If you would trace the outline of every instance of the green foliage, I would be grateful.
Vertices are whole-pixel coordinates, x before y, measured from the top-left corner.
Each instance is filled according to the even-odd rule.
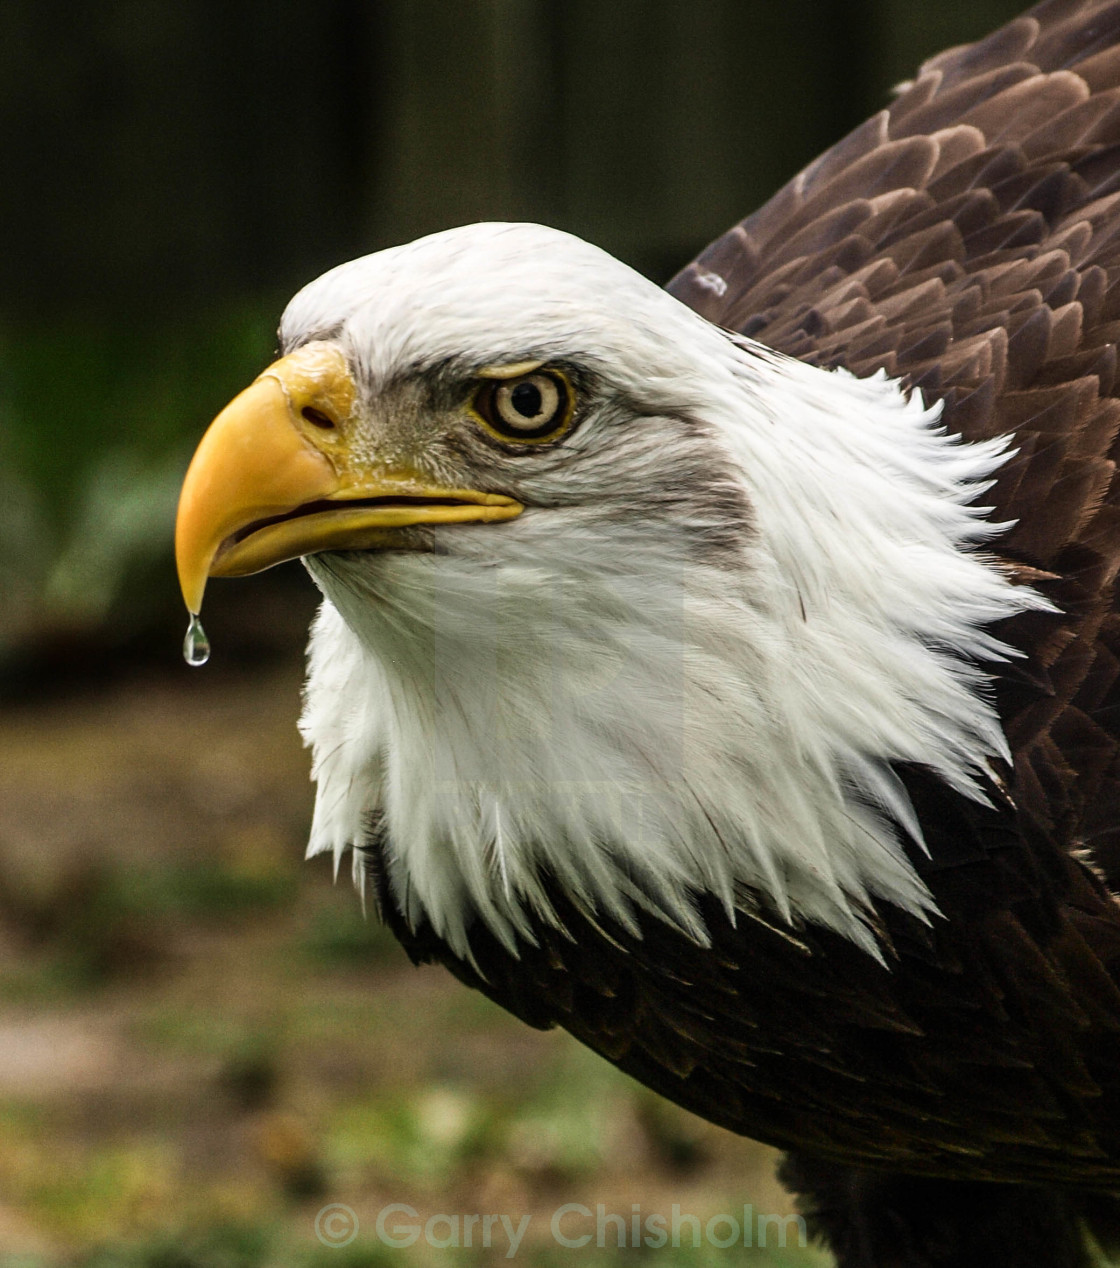
[[[275,347],[274,328],[278,306],[268,303],[201,312],[147,324],[137,320],[105,319],[83,323],[12,328],[0,345],[0,375],[5,385],[3,405],[13,462],[57,509],[59,522],[73,522],[77,495],[92,469],[105,454],[121,447],[150,462],[182,449],[245,382],[247,374],[270,359]]]
[[[90,630],[108,619],[126,591],[133,606],[144,606],[146,594],[137,577],[159,563],[170,569],[175,500],[180,480],[195,442],[210,419],[272,357],[276,305],[265,302],[144,325],[133,319],[10,328],[0,343],[0,583],[7,600],[0,610],[0,654],[46,633]]]

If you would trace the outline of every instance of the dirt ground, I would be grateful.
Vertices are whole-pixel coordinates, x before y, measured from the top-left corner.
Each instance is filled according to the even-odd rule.
[[[30,1268],[67,1263],[185,1268],[250,1268],[254,1265],[471,1263],[511,1257],[510,1229],[530,1216],[515,1256],[536,1263],[603,1264],[662,1252],[617,1250],[650,1217],[729,1215],[742,1223],[737,1251],[713,1249],[731,1235],[728,1221],[705,1227],[698,1251],[688,1250],[693,1224],[683,1223],[682,1250],[665,1249],[666,1262],[820,1263],[788,1224],[789,1248],[757,1249],[758,1218],[791,1209],[773,1177],[772,1151],[710,1127],[641,1089],[563,1034],[533,1032],[437,970],[417,970],[360,909],[348,881],[332,886],[328,861],[301,861],[312,802],[307,759],[295,730],[301,666],[294,662],[248,677],[220,670],[171,672],[5,711],[0,733],[0,1264]]]

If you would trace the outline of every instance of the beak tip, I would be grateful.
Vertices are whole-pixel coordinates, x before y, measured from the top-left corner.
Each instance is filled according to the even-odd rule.
[[[187,570],[180,567],[179,574],[180,590],[185,607],[192,618],[197,618],[201,610],[207,579],[207,574],[204,570],[199,578],[188,575]]]

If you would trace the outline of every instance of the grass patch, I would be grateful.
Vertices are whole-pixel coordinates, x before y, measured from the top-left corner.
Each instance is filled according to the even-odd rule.
[[[256,1225],[231,1225],[193,1233],[187,1232],[174,1236],[163,1235],[146,1243],[101,1247],[78,1261],[80,1268],[265,1268],[278,1262],[272,1254],[276,1239],[270,1228]]]
[[[400,961],[402,954],[400,946],[374,913],[363,915],[360,906],[347,895],[330,894],[330,901],[316,910],[300,940],[300,949],[313,963],[327,967],[367,967],[371,965]]]
[[[273,914],[294,900],[299,876],[293,869],[218,859],[203,859],[193,863],[166,867],[136,868],[114,861],[88,867],[68,876],[59,891],[36,894],[6,884],[0,894],[0,910],[38,955],[20,962],[0,978],[0,996],[10,1001],[55,997],[134,973],[147,973],[167,960],[176,932],[192,924],[230,926],[251,917]]]
[[[436,1249],[420,1244],[407,1248],[390,1248],[374,1238],[360,1236],[347,1246],[336,1248],[311,1244],[295,1245],[282,1238],[271,1226],[232,1226],[127,1245],[101,1247],[77,1262],[78,1268],[389,1268],[416,1268],[453,1263],[470,1268],[504,1261],[504,1250],[476,1248]],[[514,1261],[526,1268],[625,1268],[636,1263],[674,1268],[726,1268],[730,1265],[742,1265],[746,1268],[825,1268],[832,1260],[817,1249],[682,1247],[570,1248],[524,1245],[520,1247]],[[18,1261],[18,1268],[47,1268],[37,1261]],[[0,1260],[1,1268],[17,1268],[17,1261]]]

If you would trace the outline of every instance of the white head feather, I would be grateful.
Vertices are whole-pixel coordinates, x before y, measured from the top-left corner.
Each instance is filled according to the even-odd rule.
[[[327,597],[312,634],[303,728],[319,789],[309,853],[360,847],[376,815],[387,829],[389,875],[398,902],[467,956],[469,925],[480,918],[510,947],[532,917],[552,918],[545,876],[589,909],[628,923],[642,906],[704,941],[694,896],[711,891],[731,913],[753,901],[786,920],[820,922],[878,953],[866,912],[876,898],[923,916],[933,904],[898,840],[921,835],[891,762],[921,763],[960,793],[982,800],[978,778],[1007,748],[977,664],[1008,654],[986,629],[995,620],[1045,603],[976,551],[1000,532],[973,503],[1007,454],[1001,442],[966,446],[937,428],[938,413],[882,376],[866,381],[809,367],[719,330],[604,252],[568,235],[533,225],[471,225],[335,268],[294,297],[280,328],[286,350],[314,338],[337,341],[359,381],[371,452],[407,455],[435,477],[516,496],[528,509],[511,522],[434,528],[422,549],[316,556],[307,562]],[[491,364],[532,359],[572,366],[582,382],[578,423],[561,443],[516,454],[476,440],[459,414],[424,418],[417,385]]]

